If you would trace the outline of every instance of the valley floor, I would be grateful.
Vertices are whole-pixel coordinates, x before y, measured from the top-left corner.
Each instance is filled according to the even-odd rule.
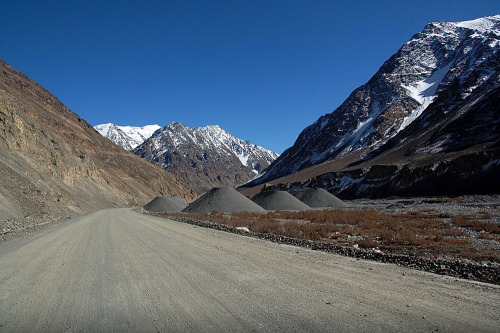
[[[456,332],[496,332],[500,323],[500,286],[441,276],[397,266],[339,256],[198,227],[169,220],[135,213],[129,209],[113,209],[82,216],[21,238],[9,240],[0,244],[0,331],[109,331],[174,332],[297,331],[337,331],[402,332],[425,331]]]

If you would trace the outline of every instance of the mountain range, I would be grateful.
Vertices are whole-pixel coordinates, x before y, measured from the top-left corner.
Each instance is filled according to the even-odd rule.
[[[173,122],[160,129],[159,125],[151,125],[143,127],[119,126],[111,123],[94,126],[101,134],[120,146],[153,163],[175,175],[191,188],[195,189],[198,193],[202,193],[214,187],[241,185],[257,176],[275,160],[279,155],[266,149],[235,137],[217,125],[194,128],[190,128],[179,122]]]
[[[462,22],[437,22],[428,24],[421,32],[416,34],[393,55],[388,59],[367,83],[353,91],[345,101],[331,113],[323,116],[302,131],[293,145],[272,163],[265,174],[247,186],[252,186],[268,182],[279,184],[279,188],[314,186],[324,187],[337,194],[352,197],[403,194],[443,194],[498,191],[498,176],[494,176],[499,164],[499,108],[500,58],[498,54],[500,43],[500,15]],[[443,186],[428,187],[430,180]]]
[[[278,157],[276,153],[235,137],[217,125],[211,125],[204,127],[190,128],[179,122],[174,122],[157,131],[147,140],[133,150],[135,154],[153,163],[175,175],[181,180],[199,193],[204,192],[213,187],[240,185],[254,178],[264,170]]]

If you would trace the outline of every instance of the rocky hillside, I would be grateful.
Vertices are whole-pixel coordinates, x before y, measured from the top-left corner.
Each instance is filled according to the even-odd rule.
[[[358,151],[370,152],[379,148],[410,126],[413,122],[424,117],[429,120],[431,125],[445,114],[458,110],[459,106],[474,102],[480,96],[498,86],[500,79],[500,63],[498,54],[500,35],[500,15],[459,23],[442,22],[431,23],[426,26],[423,31],[415,35],[392,56],[366,84],[353,91],[346,101],[332,113],[324,115],[302,132],[293,146],[285,151],[271,166],[260,182],[266,181],[294,173],[305,168]],[[439,141],[428,152],[438,152],[448,145],[447,141]],[[434,114],[427,109],[437,102],[441,103],[438,113],[434,107]],[[487,130],[494,136],[494,130]]]
[[[323,186],[338,194],[344,193],[350,197],[377,195],[431,193],[469,193],[498,191],[498,177],[492,177],[490,182],[486,181],[498,166],[500,142],[499,117],[500,58],[498,52],[500,44],[500,15],[464,22],[440,22],[428,24],[422,32],[418,33],[384,64],[368,83],[355,90],[343,104],[332,113],[323,116],[301,133],[293,146],[287,150],[269,167],[268,172],[254,183],[268,182],[281,177],[294,178],[295,186]],[[445,187],[433,188],[428,187],[430,179]],[[283,179],[274,181],[284,183]],[[281,188],[291,186],[282,184]]]
[[[229,186],[241,184],[255,177],[267,167],[277,158],[277,154],[249,142],[236,138],[218,126],[209,126],[192,129],[179,122],[174,122],[155,132],[152,137],[133,150],[135,154],[150,161],[175,175],[189,186],[201,193],[213,187]]]
[[[110,123],[93,126],[101,135],[102,135],[127,150],[131,151],[150,137],[157,130],[161,128],[159,125],[149,125],[141,127],[125,126],[120,126]]]
[[[26,221],[51,219],[77,213],[82,213],[106,207],[134,205],[143,205],[156,196],[175,195],[190,201],[196,197],[195,193],[185,187],[176,177],[128,152],[103,137],[85,121],[62,104],[59,100],[38,84],[0,60],[0,226],[0,230],[12,228],[21,228]]]

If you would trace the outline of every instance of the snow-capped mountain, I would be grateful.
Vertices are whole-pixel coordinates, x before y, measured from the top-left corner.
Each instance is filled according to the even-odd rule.
[[[118,145],[128,150],[132,150],[143,142],[147,139],[157,130],[161,128],[159,125],[148,125],[143,127],[123,126],[119,126],[111,123],[95,125],[94,127],[100,134],[109,139]]]
[[[440,140],[421,141],[419,148],[408,149],[405,155],[446,153],[453,147],[452,137],[437,127],[464,116],[468,109],[466,105],[471,105],[500,85],[500,58],[498,52],[500,44],[500,15],[463,22],[437,22],[428,24],[421,32],[416,34],[391,57],[366,84],[358,88],[334,111],[321,117],[301,133],[293,146],[286,150],[268,169],[266,174],[253,183],[261,183],[290,174],[311,166],[356,152],[358,161],[369,158],[389,147],[385,144],[391,142],[390,146],[395,147],[418,130],[431,128],[435,131],[441,130]],[[490,126],[473,129],[468,127],[479,121],[473,113],[468,115],[469,122],[462,122],[460,130],[468,135],[462,135],[463,147],[482,141],[477,137],[493,139],[498,137],[497,127],[499,119],[493,115],[498,111],[498,105],[481,115],[491,117]]]
[[[133,150],[134,153],[148,160],[173,173],[199,193],[215,186],[230,185],[236,185],[241,184],[257,176],[277,158],[278,154],[235,137],[218,126],[209,126],[192,129],[179,122],[174,122],[157,131],[147,140]]]

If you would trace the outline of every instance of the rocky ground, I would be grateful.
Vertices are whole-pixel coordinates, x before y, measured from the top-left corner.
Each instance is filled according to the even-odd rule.
[[[76,214],[75,215],[59,216],[39,215],[41,216],[28,216],[24,218],[20,219],[9,219],[5,221],[0,222],[0,242],[28,235],[51,226],[71,220]]]
[[[479,195],[475,196],[463,196],[451,198],[432,197],[406,198],[368,199],[348,200],[349,203],[352,208],[378,208],[390,211],[414,211],[426,209],[433,209],[441,213],[455,213],[472,214],[479,217],[479,212],[486,210],[495,215],[495,221],[500,223],[500,195]]]

